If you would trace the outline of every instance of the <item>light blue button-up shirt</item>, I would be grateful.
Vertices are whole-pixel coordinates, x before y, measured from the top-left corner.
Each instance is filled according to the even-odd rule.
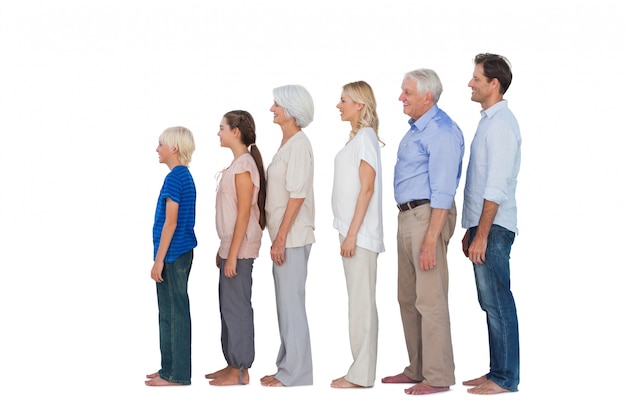
[[[518,122],[509,108],[506,100],[502,100],[487,109],[481,111],[481,118],[471,145],[470,157],[467,170],[462,218],[462,227],[467,229],[478,225],[485,199],[499,204],[494,223],[518,234],[517,223],[517,208],[515,194],[521,158],[521,136]]]
[[[409,119],[410,128],[401,141],[399,145],[394,174],[394,193],[396,202],[400,204],[419,199],[429,199],[432,208],[445,209],[451,209],[462,171],[462,160],[464,152],[464,142],[463,135],[459,127],[445,112],[435,105],[417,120]]]

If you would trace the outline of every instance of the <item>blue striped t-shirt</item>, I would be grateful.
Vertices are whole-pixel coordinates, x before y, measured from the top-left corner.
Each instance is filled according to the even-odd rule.
[[[188,167],[180,165],[174,167],[166,177],[163,184],[158,200],[157,204],[153,229],[153,238],[154,248],[153,259],[156,258],[166,214],[166,201],[168,197],[179,205],[177,224],[174,234],[165,258],[165,262],[169,263],[173,262],[181,255],[196,247],[197,242],[194,230],[195,222],[196,200],[196,190],[194,181]]]

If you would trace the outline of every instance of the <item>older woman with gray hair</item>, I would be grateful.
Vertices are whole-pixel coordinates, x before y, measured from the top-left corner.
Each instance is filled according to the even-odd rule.
[[[270,109],[274,116],[274,123],[278,124],[282,131],[282,143],[267,168],[267,195],[265,204],[267,227],[272,242],[271,249],[279,329],[281,344],[276,362],[277,373],[261,378],[262,386],[288,386],[309,385],[313,383],[311,344],[305,305],[305,290],[308,260],[312,245],[315,241],[314,232],[315,209],[313,187],[314,161],[311,143],[302,129],[308,126],[313,119],[314,107],[311,95],[304,87],[297,85],[286,85],[273,89],[274,102]]]

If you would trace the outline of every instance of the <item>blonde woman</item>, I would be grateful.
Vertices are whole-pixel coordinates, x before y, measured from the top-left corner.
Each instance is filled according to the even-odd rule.
[[[349,299],[349,333],[353,362],[346,375],[332,381],[331,388],[349,388],[370,387],[374,385],[377,358],[378,318],[376,304],[377,259],[379,253],[384,252],[382,213],[382,188],[380,142],[378,135],[378,120],[375,97],[370,86],[364,80],[344,85],[338,105],[342,121],[350,121],[351,128],[348,141],[335,157],[332,202],[334,220],[333,225],[339,232],[340,247]]]

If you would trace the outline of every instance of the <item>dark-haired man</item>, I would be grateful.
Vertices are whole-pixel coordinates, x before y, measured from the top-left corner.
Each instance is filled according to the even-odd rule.
[[[503,96],[513,79],[509,62],[504,57],[493,54],[480,54],[475,57],[475,69],[469,85],[472,91],[471,99],[482,105],[481,118],[471,145],[469,162],[467,170],[461,226],[467,230],[462,242],[463,251],[473,264],[475,278],[480,306],[487,316],[490,356],[490,369],[487,374],[462,383],[471,387],[468,392],[476,394],[492,394],[517,391],[519,382],[519,343],[518,322],[515,302],[510,287],[509,255],[517,232],[517,208],[515,194],[520,163],[521,136],[517,121]]]

